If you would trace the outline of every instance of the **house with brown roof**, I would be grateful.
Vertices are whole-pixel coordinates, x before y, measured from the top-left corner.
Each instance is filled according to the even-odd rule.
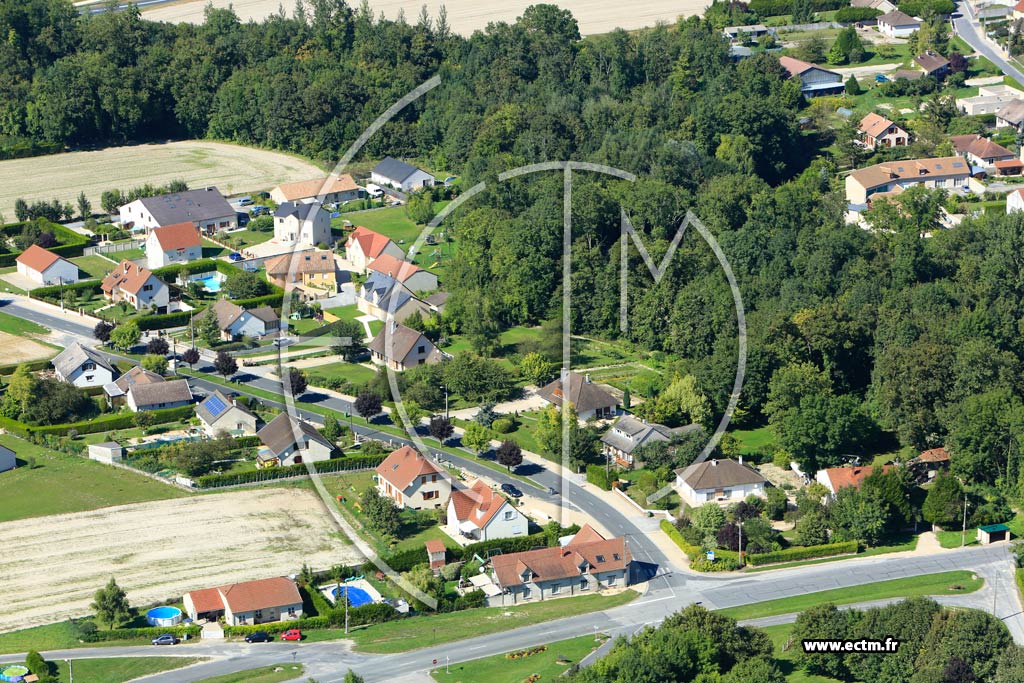
[[[934,479],[941,470],[948,470],[950,463],[950,454],[944,446],[923,451],[916,457],[907,462],[907,466],[918,482],[924,483]]]
[[[801,84],[801,92],[804,96],[809,97],[831,94],[837,94],[844,92],[845,86],[841,74],[823,68],[823,67],[787,56],[780,56],[780,63],[789,73],[790,77],[799,80]]]
[[[15,258],[18,274],[38,284],[43,286],[78,282],[79,271],[76,264],[34,243]]]
[[[839,489],[850,486],[860,488],[864,480],[876,470],[873,466],[851,466],[845,467],[826,468],[818,471],[815,476],[815,480],[826,488],[833,497]],[[882,472],[887,473],[893,468],[889,465],[882,466]]]
[[[766,480],[759,472],[737,460],[727,459],[710,459],[676,470],[675,486],[683,500],[691,507],[698,507],[708,502],[713,502],[723,505],[739,502],[751,495],[764,497]]]
[[[145,246],[146,252],[147,266],[151,269],[158,268],[177,263],[187,263],[202,258],[202,247],[199,232],[192,222],[183,222],[152,229],[147,237]]]
[[[104,390],[109,408],[115,408],[125,405],[128,393],[133,386],[137,385],[164,382],[165,380],[162,376],[146,370],[140,366],[133,366],[129,371],[124,373],[116,380],[104,385]]]
[[[904,38],[908,37],[920,28],[921,21],[898,10],[894,10],[880,16],[876,19],[878,31],[882,34],[888,37]]]
[[[973,165],[988,169],[994,167],[995,162],[1016,159],[1016,155],[1009,150],[978,134],[950,136],[951,141],[957,154],[965,158]]]
[[[170,302],[169,287],[149,270],[128,260],[123,261],[105,277],[101,284],[101,290],[105,298],[113,302],[126,301],[137,310],[152,308],[158,313],[167,313]]]
[[[376,335],[369,345],[372,362],[389,367],[400,372],[418,365],[441,362],[445,356],[423,333],[392,321],[390,325]]]
[[[337,294],[338,288],[338,267],[333,252],[328,251],[306,250],[281,255],[265,261],[266,274],[271,283],[283,288],[293,284],[293,289],[298,290],[306,300],[313,300]]]
[[[447,507],[447,523],[444,531],[454,538],[473,542],[527,535],[529,520],[503,496],[496,492],[482,480],[478,480],[467,488],[453,488]]]
[[[347,174],[340,175],[282,184],[275,187],[270,191],[270,196],[276,204],[282,204],[286,202],[305,203],[311,203],[322,195],[322,203],[327,204],[334,203],[338,204],[348,201],[359,199],[365,195],[365,190],[357,184],[351,175]]]
[[[171,408],[187,405],[192,402],[193,396],[186,379],[178,379],[169,381],[160,375],[143,369],[139,366],[135,366],[116,380],[103,386],[109,406],[125,405],[133,412]]]
[[[307,462],[317,462],[329,460],[335,449],[335,445],[322,435],[314,426],[303,420],[282,412],[256,433],[262,444],[257,453],[257,468],[285,466]]]
[[[701,429],[699,425],[693,424],[677,428],[670,428],[660,424],[647,422],[631,415],[624,415],[601,436],[602,454],[613,464],[622,468],[643,467],[643,462],[636,460],[634,453],[643,446],[655,442],[669,442],[678,434]]]
[[[245,309],[231,301],[227,299],[220,299],[196,316],[196,320],[201,320],[211,315],[216,317],[221,338],[224,342],[240,339],[244,337],[261,337],[278,332],[280,328],[280,317],[269,305],[251,309]]]
[[[377,488],[381,495],[391,499],[400,508],[407,508],[416,510],[441,508],[448,500],[452,493],[452,484],[447,474],[417,450],[406,445],[392,452],[376,469]]]
[[[881,146],[891,148],[909,145],[909,133],[887,118],[874,113],[869,113],[859,122],[858,131],[862,137],[863,144],[871,149],[876,149]]]
[[[388,253],[383,253],[367,266],[368,273],[372,271],[386,275],[395,279],[411,291],[417,293],[436,290],[439,283],[436,275],[406,260],[395,257]]]
[[[966,187],[971,174],[970,164],[962,158],[956,156],[950,157],[889,161],[852,171],[845,179],[846,200],[853,205],[866,205],[869,198],[873,195],[890,191],[897,187],[905,188],[920,184],[930,188],[952,189]]]
[[[302,618],[302,600],[295,581],[284,577],[276,577],[187,592],[183,597],[185,611],[193,621],[215,621],[222,617],[228,626],[237,626],[290,621]]]
[[[496,555],[491,558],[492,579],[503,592],[502,604],[514,604],[591,593],[608,588],[627,587],[630,583],[631,552],[624,538],[605,538],[587,524],[563,546],[545,548],[521,552]]]
[[[365,274],[370,263],[383,254],[389,254],[393,257],[400,260],[405,258],[405,253],[402,248],[389,238],[381,234],[359,225],[350,234],[345,242],[346,257],[355,272]]]
[[[917,55],[912,59],[916,65],[925,75],[934,77],[939,80],[943,79],[950,71],[950,63],[948,59],[930,49],[922,53]]]
[[[1019,132],[1024,128],[1024,100],[1014,99],[1002,106],[996,113],[996,128],[1012,127]]]
[[[563,370],[561,377],[538,390],[537,394],[548,403],[560,408],[566,397],[573,405],[580,421],[595,419],[608,419],[616,416],[619,400],[605,389],[591,381],[590,376]]]

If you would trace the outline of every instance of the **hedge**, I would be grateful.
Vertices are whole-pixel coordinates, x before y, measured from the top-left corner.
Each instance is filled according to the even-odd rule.
[[[188,325],[190,320],[193,315],[199,312],[203,308],[198,307],[191,311],[179,311],[165,314],[145,315],[135,319],[141,331],[146,331],[166,329],[174,327],[180,327]]]
[[[455,560],[469,560],[476,554],[486,559],[490,550],[500,549],[504,553],[523,552],[539,546],[548,547],[548,536],[544,531],[527,536],[498,539],[480,542],[457,548],[448,548],[448,554]],[[398,572],[406,572],[416,566],[427,562],[427,556],[423,546],[402,551],[383,558],[387,565]],[[574,533],[580,529],[575,525],[563,530],[565,535]]]
[[[256,308],[262,306],[269,306],[273,308],[280,308],[283,304],[284,297],[283,291],[276,287],[272,286],[271,288],[276,291],[266,295],[245,299],[232,300],[234,303],[243,308],[248,309]]]
[[[80,640],[91,643],[138,639],[151,639],[168,632],[180,638],[187,634],[190,639],[199,637],[202,630],[201,626],[195,625],[180,625],[171,627],[152,627],[130,628],[107,630],[98,630],[80,635]]]
[[[204,475],[194,480],[198,489],[221,487],[287,478],[307,474],[306,464],[301,463],[284,467],[275,467],[249,471],[229,473]],[[315,463],[316,469],[319,473],[369,469],[375,467],[385,460],[386,455],[368,455],[366,456],[345,456]]]
[[[836,11],[834,17],[834,21],[842,23],[848,23],[871,20],[882,14],[880,10],[868,7],[854,7],[844,7]]]
[[[793,6],[792,0],[751,0],[748,8],[762,19],[772,16],[788,15],[792,12]],[[848,0],[811,0],[812,11],[816,12],[836,10],[849,5]]]
[[[586,471],[586,478],[588,482],[593,484],[606,491],[610,491],[612,487],[610,477],[605,467],[600,465],[588,465]]]
[[[23,365],[30,371],[34,372],[50,368],[51,360],[39,360],[25,363],[18,363],[4,366],[0,366],[0,376],[5,376],[13,374],[17,368]]]
[[[47,250],[66,258],[72,258],[82,256],[85,246],[90,243],[89,239],[59,224],[44,220],[47,229],[53,233],[59,244]],[[19,234],[27,222],[18,222],[4,225],[0,231],[5,237],[13,237]],[[20,253],[9,252],[0,254],[0,267],[7,267],[15,265],[16,259]]]
[[[32,289],[30,293],[31,298],[42,300],[52,300],[59,301],[62,288],[59,284]],[[98,280],[85,280],[74,283],[64,284],[63,289],[65,293],[69,291],[78,292],[82,290],[92,290],[93,295],[97,295],[101,293],[101,282]]]
[[[664,519],[659,523],[662,530],[687,556],[690,561],[690,568],[699,571],[723,571],[736,569],[739,565],[739,553],[734,551],[715,549],[716,560],[712,562],[707,561],[703,549],[688,543],[672,523]]]
[[[113,414],[105,415],[85,421],[80,422],[41,426],[30,425],[8,418],[0,416],[0,426],[17,435],[26,438],[36,435],[43,436],[48,435],[65,436],[69,430],[74,429],[80,434],[85,434],[129,428],[135,426],[134,418],[137,413],[125,412],[121,412]],[[154,416],[156,423],[172,422],[182,420],[192,416],[194,407],[192,405],[146,412]]]
[[[751,554],[746,556],[747,563],[754,566],[811,559],[837,555],[858,553],[859,543],[855,541],[844,542],[803,547],[794,547],[782,550],[760,554]]]
[[[253,625],[236,626],[224,625],[223,630],[225,636],[242,636],[257,632],[264,631],[271,634],[278,633],[294,628],[311,630],[328,628],[329,620],[323,616],[307,617],[283,622],[275,622]]]

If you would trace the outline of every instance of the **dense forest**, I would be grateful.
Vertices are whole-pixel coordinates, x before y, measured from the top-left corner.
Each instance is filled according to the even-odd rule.
[[[984,216],[947,231],[936,229],[943,197],[932,191],[911,191],[878,212],[873,233],[844,224],[844,202],[834,160],[822,152],[835,132],[800,128],[801,94],[775,57],[763,54],[734,64],[713,21],[691,17],[674,25],[581,39],[573,16],[551,5],[534,5],[513,24],[497,23],[466,39],[450,32],[442,16],[389,22],[339,0],[303,0],[289,13],[242,25],[230,10],[208,9],[204,26],[155,24],[130,11],[80,17],[66,0],[0,0],[1,140],[39,145],[99,145],[154,138],[209,137],[283,149],[332,161],[390,104],[435,73],[443,82],[373,137],[362,153],[368,161],[389,154],[463,176],[463,188],[484,180],[491,186],[449,219],[460,244],[445,284],[453,296],[442,325],[470,337],[483,354],[502,328],[559,319],[561,306],[562,178],[554,173],[497,183],[497,172],[528,163],[572,159],[604,163],[637,174],[635,184],[580,172],[573,190],[573,333],[616,340],[663,367],[665,378],[694,377],[716,420],[726,406],[737,361],[736,315],[725,278],[707,246],[690,231],[658,285],[631,247],[629,331],[618,331],[620,206],[659,262],[683,216],[692,209],[720,241],[742,289],[750,338],[748,369],[738,419],[749,424],[770,421],[790,455],[810,468],[840,462],[843,454],[879,448],[889,438],[917,448],[949,444],[955,472],[979,482],[1016,487],[1024,422],[1021,378],[1024,217]]]

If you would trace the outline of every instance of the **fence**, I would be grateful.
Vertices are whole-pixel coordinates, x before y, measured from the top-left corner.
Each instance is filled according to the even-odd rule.
[[[104,255],[112,253],[116,253],[141,248],[146,244],[145,240],[140,240],[132,239],[132,240],[104,245],[99,245],[85,248],[83,252],[84,256],[99,255]]]
[[[662,516],[667,520],[671,522],[673,518],[672,514],[666,510],[655,510],[645,508],[630,497],[623,491],[619,488],[615,487],[611,490],[626,501],[634,508],[638,510],[639,512],[653,516]]]

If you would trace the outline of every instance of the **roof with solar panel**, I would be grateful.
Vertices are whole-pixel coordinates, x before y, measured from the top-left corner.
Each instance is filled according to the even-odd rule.
[[[216,390],[203,401],[196,406],[196,413],[202,422],[208,425],[213,425],[219,421],[233,407],[247,414],[252,415],[251,411],[241,405],[235,403],[220,391]]]

